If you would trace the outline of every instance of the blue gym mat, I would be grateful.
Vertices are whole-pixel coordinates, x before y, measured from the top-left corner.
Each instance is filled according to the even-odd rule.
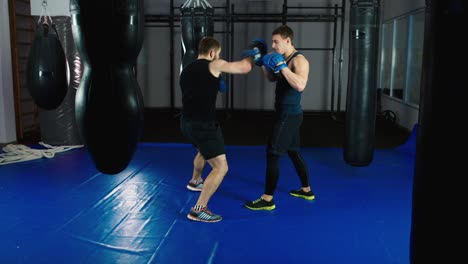
[[[411,217],[414,151],[407,151],[415,146],[414,137],[401,148],[375,150],[373,162],[367,167],[354,167],[343,161],[343,150],[338,148],[303,148],[303,156],[309,168],[312,187],[316,195],[316,200],[308,201],[290,196],[289,190],[301,187],[293,166],[287,157],[281,158],[281,172],[275,199],[277,208],[272,211],[253,211],[243,207],[246,201],[258,198],[263,192],[265,168],[265,146],[227,146],[227,156],[230,170],[209,204],[210,210],[223,216],[220,223],[201,223],[188,220],[185,216],[200,194],[185,189],[192,172],[192,163],[195,151],[189,144],[163,144],[141,143],[127,169],[116,175],[99,174],[86,150],[82,148],[58,154],[52,159],[42,159],[0,166],[0,263],[295,263],[340,264],[349,263],[390,264],[409,263],[409,245]]]

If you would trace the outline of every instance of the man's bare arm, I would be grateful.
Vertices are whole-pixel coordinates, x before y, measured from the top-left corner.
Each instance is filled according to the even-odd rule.
[[[219,76],[220,73],[239,74],[246,74],[250,72],[252,70],[253,66],[253,62],[251,58],[245,58],[239,61],[230,62],[220,59],[215,60],[210,63],[210,70],[214,76]]]
[[[291,62],[293,71],[288,67],[281,70],[283,76],[294,89],[300,92],[304,90],[307,84],[309,71],[309,64],[305,57],[301,56],[296,56]]]

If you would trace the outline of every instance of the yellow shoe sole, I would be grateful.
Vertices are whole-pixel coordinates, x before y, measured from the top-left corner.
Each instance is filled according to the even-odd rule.
[[[252,207],[248,207],[250,206],[245,205],[248,209],[255,210],[272,210],[276,208],[276,206],[275,205],[264,207],[258,208]]]
[[[315,199],[315,195],[311,196],[300,195],[291,193],[289,194],[292,195],[292,196],[302,198],[308,200],[313,200]]]

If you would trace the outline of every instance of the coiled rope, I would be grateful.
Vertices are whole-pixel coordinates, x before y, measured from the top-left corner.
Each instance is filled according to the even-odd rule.
[[[74,149],[83,147],[85,145],[60,146],[54,146],[41,142],[38,143],[46,149],[34,149],[24,145],[16,144],[9,144],[1,149],[5,152],[0,154],[0,165],[2,165],[33,160],[43,158],[54,158],[55,154],[58,153],[68,151]]]

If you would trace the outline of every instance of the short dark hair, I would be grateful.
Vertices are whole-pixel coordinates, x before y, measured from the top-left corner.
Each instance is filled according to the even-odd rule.
[[[218,40],[217,41],[214,37],[208,36],[202,38],[199,43],[198,52],[200,55],[204,55],[208,54],[211,49],[219,50],[221,47],[221,46]]]
[[[272,35],[278,35],[278,34],[284,39],[288,38],[288,36],[291,40],[292,43],[294,35],[294,34],[292,29],[288,26],[286,25],[282,25],[278,27],[272,32]]]

